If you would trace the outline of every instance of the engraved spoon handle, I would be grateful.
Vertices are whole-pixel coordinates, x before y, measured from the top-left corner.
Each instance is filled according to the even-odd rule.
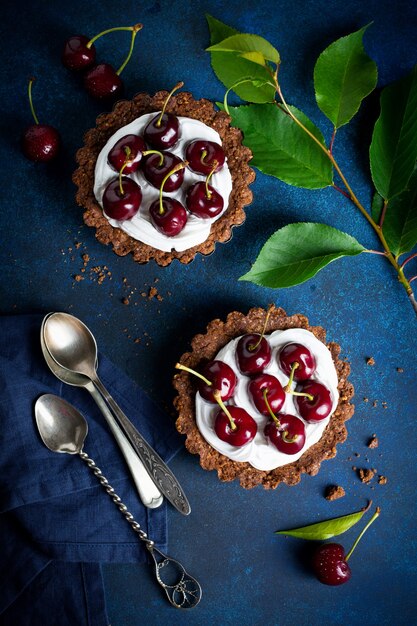
[[[132,515],[94,461],[82,450],[77,453],[81,458],[90,468],[113,501],[142,541],[144,542],[154,561],[156,577],[159,584],[163,587],[170,603],[177,608],[192,608],[198,604],[202,595],[201,587],[197,580],[188,573],[180,562],[166,555],[156,548],[153,542],[141,528],[140,524],[136,521]],[[166,571],[169,575],[169,582],[164,582],[163,578]],[[174,575],[175,581],[172,578]]]
[[[178,481],[170,469],[132,424],[97,376],[91,379],[95,386],[107,403],[132,446],[142,461],[152,479],[159,489],[177,510],[187,516],[191,510],[189,503]]]

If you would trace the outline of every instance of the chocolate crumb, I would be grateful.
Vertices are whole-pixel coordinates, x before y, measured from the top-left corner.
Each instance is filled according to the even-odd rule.
[[[369,357],[366,362],[367,362],[367,365],[371,366],[375,365],[375,359],[373,357]]]
[[[367,446],[370,448],[377,448],[379,444],[378,438],[374,435],[373,435],[371,439],[368,442]]]
[[[386,476],[380,475],[378,478],[378,484],[383,485],[387,484],[388,480]]]
[[[340,486],[332,485],[334,486],[328,486],[325,493],[325,498],[330,501],[332,501],[343,497],[346,495],[345,492],[344,488]]]
[[[148,295],[148,299],[151,300],[158,295],[158,290],[154,287],[150,287]]]
[[[363,483],[369,483],[373,478],[375,474],[374,470],[370,469],[365,469],[361,468],[357,471],[359,471],[359,475],[360,479]]]
[[[364,397],[363,400],[365,403],[369,402],[369,398],[368,397]]]
[[[398,373],[403,373],[404,371],[405,370],[401,367],[397,367],[396,370]]]
[[[129,303],[130,303],[128,298],[126,297],[125,296],[122,300],[122,303],[125,305],[129,305]]]
[[[79,282],[85,279],[84,278],[84,277],[78,274],[79,275],[75,275],[74,277],[75,281]]]

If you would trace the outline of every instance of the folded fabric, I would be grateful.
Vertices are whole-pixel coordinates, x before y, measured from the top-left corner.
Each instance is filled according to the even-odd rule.
[[[146,560],[146,550],[93,474],[78,456],[53,453],[46,448],[39,435],[34,417],[34,405],[37,398],[45,392],[61,396],[74,405],[86,418],[90,430],[83,449],[94,460],[143,529],[162,550],[166,550],[167,532],[166,503],[154,510],[146,509],[141,502],[124,460],[98,408],[85,390],[65,385],[53,376],[43,359],[39,339],[42,316],[36,315],[0,316],[0,532],[5,545],[0,558],[0,573],[3,583],[0,598],[0,623],[28,624],[39,623],[30,619],[31,611],[45,611],[42,624],[107,624],[100,562],[142,562]],[[103,356],[99,354],[99,373],[104,383],[133,423],[166,462],[180,448],[181,442],[170,417],[162,411],[124,374]],[[82,599],[74,606],[74,597]]]

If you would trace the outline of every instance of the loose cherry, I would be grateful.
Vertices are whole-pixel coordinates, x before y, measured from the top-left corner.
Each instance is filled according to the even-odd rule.
[[[346,583],[351,577],[351,570],[348,561],[354,550],[365,532],[380,514],[380,508],[377,507],[376,512],[359,535],[351,549],[346,556],[343,546],[337,543],[325,543],[318,547],[313,556],[312,567],[316,576],[321,583],[333,586],[337,586]]]
[[[217,360],[208,361],[202,368],[202,372],[198,372],[179,363],[175,365],[176,369],[186,371],[194,375],[200,379],[198,385],[198,390],[201,396],[206,400],[213,403],[217,402],[214,393],[219,390],[221,399],[225,401],[232,397],[237,383],[237,378],[235,373],[231,367],[223,361]]]
[[[302,381],[310,378],[316,369],[316,363],[314,357],[308,348],[298,343],[289,343],[282,348],[279,353],[279,362],[281,367],[285,374],[292,376],[291,380]]]
[[[88,93],[95,99],[112,101],[116,98],[119,97],[123,90],[123,82],[120,76],[130,59],[132,54],[136,35],[142,28],[142,24],[137,24],[132,27],[124,27],[117,30],[127,30],[131,31],[131,42],[129,51],[125,60],[116,72],[111,64],[104,63],[98,64],[88,71],[84,78],[84,85]]]
[[[255,333],[243,335],[238,341],[236,349],[236,355],[237,361],[240,371],[244,374],[250,375],[260,373],[271,362],[271,348],[264,335],[271,308],[267,313],[262,334]]]
[[[96,55],[96,50],[91,39],[83,35],[74,35],[66,40],[62,54],[62,63],[68,69],[74,71],[81,71],[90,67],[95,63]]]
[[[112,168],[118,171],[125,165],[124,172],[127,174],[135,172],[139,167],[143,156],[146,151],[146,145],[142,137],[132,134],[128,134],[117,141],[108,154],[108,161]],[[128,156],[128,162],[126,165],[126,159]]]
[[[32,85],[35,79],[30,78],[28,88],[28,95],[31,112],[35,122],[26,129],[22,136],[21,143],[22,150],[24,154],[29,160],[37,162],[46,162],[55,158],[59,150],[61,142],[58,131],[53,127],[49,125],[40,124],[34,109],[32,99]]]
[[[183,86],[184,82],[179,82],[168,95],[165,101],[161,112],[149,121],[144,131],[144,137],[147,142],[154,147],[160,150],[164,150],[170,148],[178,141],[179,135],[179,121],[177,116],[171,113],[166,113],[165,111],[169,100],[174,92]]]
[[[214,395],[221,408],[217,414],[215,419],[214,428],[217,435],[221,440],[226,442],[235,447],[241,447],[247,444],[254,439],[257,431],[257,426],[255,420],[242,408],[230,405],[226,407],[220,396],[220,391],[216,391]]]
[[[266,425],[264,429],[264,434],[280,452],[290,455],[298,453],[304,447],[306,436],[304,423],[297,417],[291,414],[282,414],[276,415],[270,404],[266,387],[264,390],[264,401],[271,419]]]
[[[285,393],[278,379],[272,375],[263,373],[258,375],[250,380],[248,387],[248,390],[255,406],[260,413],[264,415],[268,415],[271,414],[265,401],[265,391],[267,394],[268,402],[270,407],[274,413],[279,412],[285,401]]]
[[[219,171],[223,167],[225,160],[225,155],[222,147],[216,142],[205,140],[196,140],[188,144],[186,151],[186,158],[189,162],[189,166],[194,172],[207,175],[212,171],[215,161],[217,164],[215,171]]]
[[[142,198],[142,194],[140,186],[130,178],[123,176],[124,166],[122,166],[118,178],[113,179],[107,186],[103,194],[102,202],[105,214],[109,217],[120,221],[124,221],[132,218],[139,210]],[[125,166],[127,167],[128,161],[126,159]]]
[[[205,182],[201,181],[197,182],[187,189],[186,204],[189,211],[193,214],[203,219],[211,218],[215,217],[221,213],[224,206],[224,202],[222,196],[208,183],[217,168],[217,163],[215,160],[211,172],[207,177]]]
[[[301,417],[310,423],[317,423],[323,420],[330,414],[332,407],[332,401],[330,391],[322,384],[313,380],[302,381],[297,387],[295,391],[291,391],[292,395],[295,395],[295,402]]]
[[[149,208],[149,214],[152,223],[157,230],[168,237],[172,237],[178,235],[183,229],[187,221],[187,214],[186,210],[181,203],[173,198],[163,197],[163,193],[164,187],[167,181],[180,170],[187,166],[187,162],[181,162],[176,164],[174,168],[167,173],[161,184],[159,195],[159,199],[152,202]]]
[[[162,153],[157,151],[149,151],[143,164],[143,172],[146,179],[155,187],[160,189],[164,180],[165,192],[172,192],[180,188],[184,178],[184,168],[175,169],[176,166],[182,163],[181,159],[173,153],[167,152]]]

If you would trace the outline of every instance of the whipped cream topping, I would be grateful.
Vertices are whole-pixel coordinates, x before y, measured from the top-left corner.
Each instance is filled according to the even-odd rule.
[[[149,207],[152,202],[159,197],[159,191],[145,179],[141,169],[128,176],[141,186],[142,196],[142,202],[138,212],[131,220],[122,221],[111,219],[106,216],[112,226],[120,228],[135,239],[162,251],[169,252],[173,250],[180,252],[202,243],[208,238],[212,223],[221,217],[228,207],[228,202],[232,187],[232,178],[226,161],[221,170],[212,176],[210,183],[221,195],[224,201],[224,210],[214,218],[203,219],[190,214],[183,230],[174,237],[169,237],[157,231],[151,222],[149,214]],[[159,113],[153,112],[142,116],[121,128],[110,138],[99,154],[96,164],[95,171],[94,194],[98,202],[102,207],[102,199],[105,188],[119,174],[108,164],[108,154],[118,140],[129,133],[141,135],[148,122]],[[186,147],[192,141],[198,139],[213,141],[222,145],[220,137],[217,131],[197,120],[185,117],[178,116],[180,133],[180,137],[178,141],[169,151],[184,160]],[[185,198],[187,189],[194,183],[200,181],[205,181],[206,177],[193,172],[186,167],[183,184],[180,189],[170,193],[164,192],[165,196],[175,198],[185,206]]]
[[[264,428],[269,419],[258,412],[253,403],[248,391],[249,377],[242,374],[238,368],[235,353],[239,337],[231,341],[219,351],[215,358],[228,364],[236,373],[238,381],[234,395],[226,404],[233,404],[244,409],[255,419],[258,428],[255,438],[249,443],[241,447],[235,447],[218,438],[214,429],[214,422],[219,409],[218,405],[206,402],[197,391],[196,398],[196,421],[201,434],[212,447],[222,454],[235,461],[248,462],[258,470],[268,471],[293,462],[300,458],[305,451],[319,441],[338,403],[338,377],[330,352],[327,347],[310,332],[304,329],[290,329],[281,331],[277,330],[266,336],[272,350],[271,362],[263,372],[275,376],[283,387],[288,383],[288,377],[280,368],[277,357],[281,348],[292,342],[300,343],[309,349],[316,359],[316,369],[311,378],[321,383],[330,390],[332,402],[332,410],[327,418],[318,423],[310,424],[304,421],[306,432],[306,439],[304,447],[298,453],[290,455],[280,452],[264,433]],[[293,395],[286,393],[286,400],[279,413],[289,413],[301,418],[295,404]]]

